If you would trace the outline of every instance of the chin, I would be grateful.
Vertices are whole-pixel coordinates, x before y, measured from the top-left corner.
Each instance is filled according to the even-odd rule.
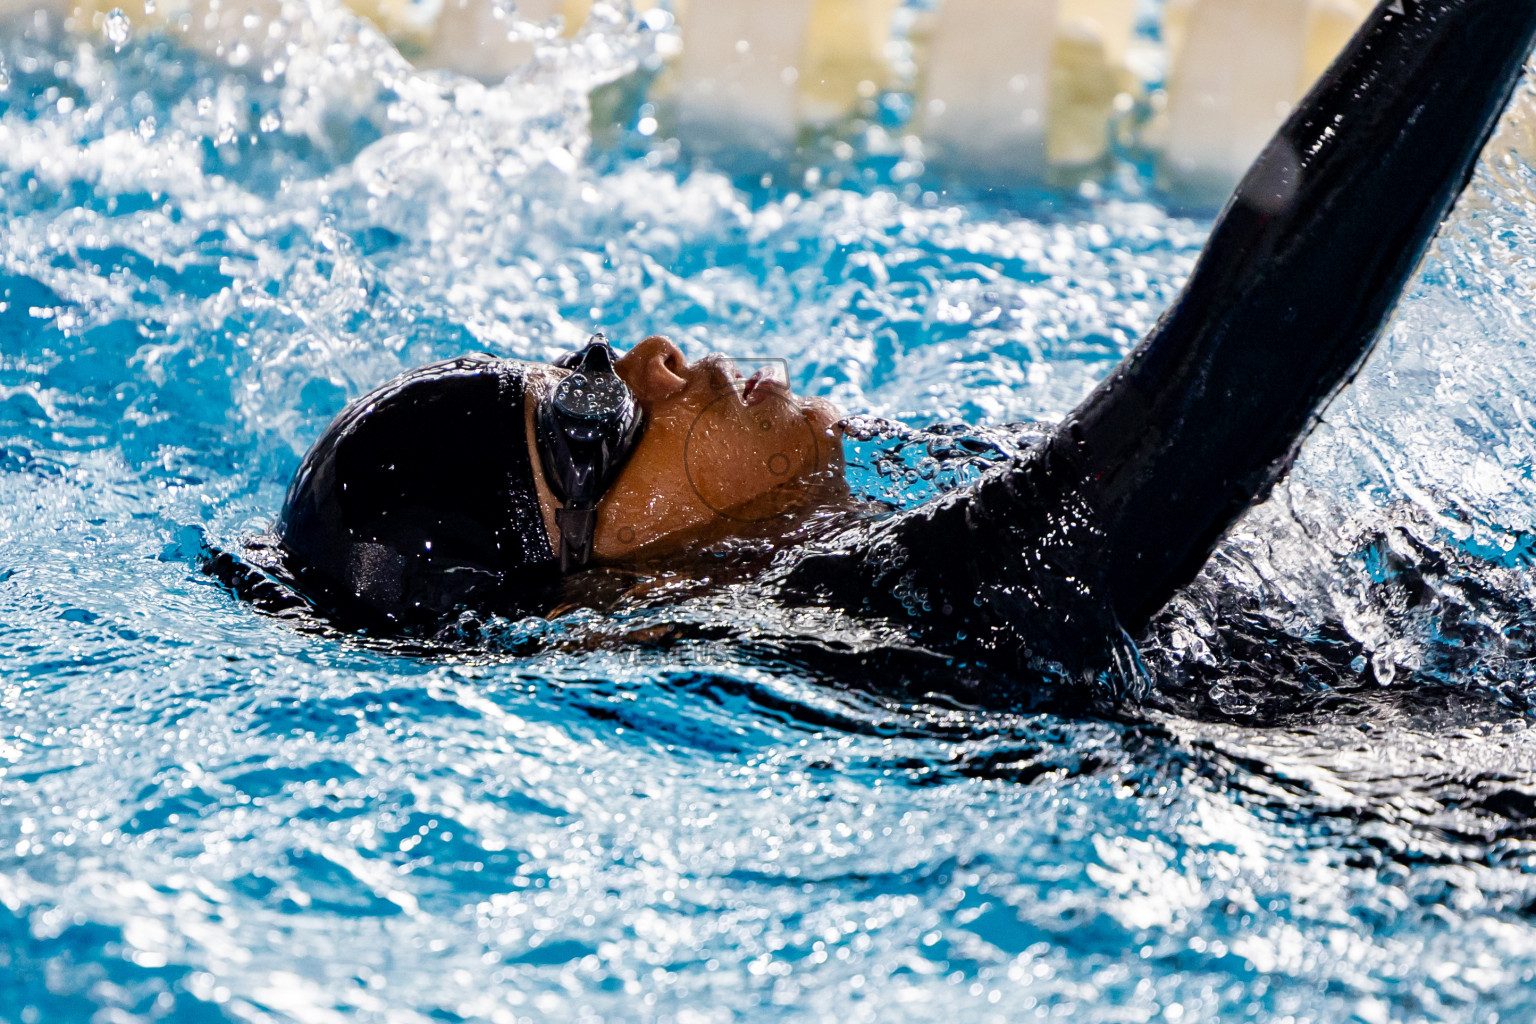
[[[828,400],[821,398],[813,398],[802,401],[802,411],[807,421],[819,437],[828,437],[840,441],[843,435],[841,423],[843,417],[841,411]]]

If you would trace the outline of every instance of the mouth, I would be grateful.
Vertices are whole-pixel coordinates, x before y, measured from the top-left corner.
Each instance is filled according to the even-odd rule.
[[[776,394],[787,397],[789,389],[765,369],[758,371],[745,381],[741,389],[741,396],[743,404],[749,407],[757,405]]]
[[[749,409],[761,405],[773,397],[794,406],[816,431],[840,435],[841,411],[824,398],[797,398],[790,386],[772,366],[764,366],[745,379],[729,357],[716,353],[705,357],[697,365],[705,370],[710,387],[717,393],[728,391],[733,392],[741,407]]]
[[[789,386],[776,375],[771,367],[763,367],[745,379],[732,360],[722,354],[711,354],[699,362],[705,371],[711,388],[717,392],[733,391],[744,407],[757,406],[771,397],[789,399],[793,397]]]

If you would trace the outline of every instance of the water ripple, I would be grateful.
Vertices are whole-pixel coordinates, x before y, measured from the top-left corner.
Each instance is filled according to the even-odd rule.
[[[997,199],[915,194],[872,171],[835,189],[767,189],[713,170],[663,142],[635,151],[594,141],[588,90],[636,69],[655,39],[615,7],[502,86],[417,70],[338,4],[289,5],[293,45],[233,68],[137,25],[120,49],[37,22],[0,31],[0,455],[0,984],[0,1021],[1022,1020],[1527,1020],[1536,972],[1536,744],[1531,741],[1536,360],[1526,303],[1536,269],[1528,88],[1373,359],[1330,411],[1292,475],[1158,620],[1141,650],[1154,686],[1143,706],[1085,712],[972,706],[949,694],[969,670],[889,627],[826,611],[765,608],[739,585],[545,622],[472,621],[446,639],[402,648],[251,610],[204,570],[268,523],[301,452],[345,401],[406,366],[475,349],[544,359],[600,324],[624,343],[665,329],[689,351],[787,358],[799,387],[891,421],[849,445],[858,492],[907,507],[964,483],[1035,436],[1006,422],[1060,416],[1151,326],[1189,272],[1208,225],[1158,206],[1149,181],[1096,202],[1061,194],[1025,212]]]

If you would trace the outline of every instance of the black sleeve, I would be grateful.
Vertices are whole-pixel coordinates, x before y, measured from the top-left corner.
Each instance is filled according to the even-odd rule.
[[[1284,474],[1325,404],[1356,372],[1469,175],[1519,77],[1536,34],[1536,0],[1383,0],[1340,57],[1300,104],[1243,179],[1219,219],[1185,290],[1151,332],[1031,457],[984,479],[967,493],[878,527],[851,549],[810,557],[791,582],[851,596],[848,582],[829,583],[829,573],[864,587],[861,603],[1005,639],[1034,656],[1065,661],[1119,628],[1136,633],[1200,568],[1223,533]]]
[[[1469,175],[1517,81],[1536,34],[1536,3],[1531,0],[1385,0],[1272,140],[1229,201],[1183,294],[1142,343],[1065,421],[1057,438],[1078,467],[1104,534],[1105,583],[1122,624],[1137,629],[1197,573],[1223,532],[1285,473],[1324,406],[1358,369]]]

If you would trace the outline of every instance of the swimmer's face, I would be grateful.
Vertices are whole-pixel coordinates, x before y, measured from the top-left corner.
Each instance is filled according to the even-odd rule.
[[[674,342],[658,335],[641,342],[619,360],[616,368],[646,412],[646,427],[635,451],[600,503],[594,554],[603,561],[662,556],[696,543],[768,528],[845,491],[839,412],[825,400],[796,398],[786,384],[759,375],[743,379],[729,359],[716,354],[689,365]]]

